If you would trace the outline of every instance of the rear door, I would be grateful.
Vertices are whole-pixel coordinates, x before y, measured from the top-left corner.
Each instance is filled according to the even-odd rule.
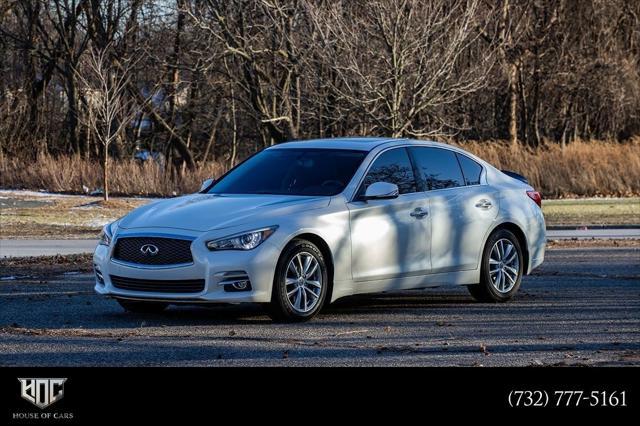
[[[352,269],[353,279],[357,281],[379,280],[410,275],[422,275],[428,273],[430,267],[429,248],[430,218],[428,214],[428,203],[423,193],[418,192],[414,172],[406,148],[400,147],[384,151],[373,162],[360,186],[354,201],[348,203],[350,214],[350,226],[352,249]],[[398,185],[400,195],[396,199],[360,201],[359,196],[363,194],[368,186],[376,182],[386,182]]]
[[[447,149],[431,147],[411,147],[410,152],[416,167],[419,187],[425,191],[429,200],[431,221],[431,237],[430,241],[431,267],[433,273],[473,269],[477,268],[485,235],[497,215],[498,209],[498,194],[488,186],[481,184],[482,167],[470,158]],[[467,170],[468,178],[462,171]]]

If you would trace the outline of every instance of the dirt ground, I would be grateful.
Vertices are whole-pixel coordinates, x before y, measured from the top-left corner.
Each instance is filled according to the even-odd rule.
[[[29,191],[0,190],[0,239],[71,239],[96,238],[103,225],[123,216],[135,208],[156,200],[151,198],[112,198],[106,204],[100,197],[90,196],[54,194]],[[547,225],[640,224],[640,198],[624,198],[618,199],[608,198],[590,199],[543,200],[543,209]]]
[[[105,203],[100,197],[52,194],[29,191],[10,191],[2,190],[0,194],[0,239],[27,239],[31,238],[46,239],[67,239],[96,238],[103,225],[123,216],[132,210],[153,200],[146,198],[114,198]]]

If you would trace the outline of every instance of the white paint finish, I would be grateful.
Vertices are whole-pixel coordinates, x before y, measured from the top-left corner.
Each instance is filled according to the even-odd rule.
[[[270,302],[275,269],[280,253],[291,240],[304,234],[311,234],[325,242],[329,249],[328,258],[334,266],[332,300],[351,294],[442,285],[461,285],[477,283],[479,279],[481,254],[490,232],[505,221],[517,225],[527,237],[527,248],[533,259],[527,269],[537,266],[544,259],[545,228],[541,211],[525,194],[530,187],[505,175],[485,162],[457,148],[431,142],[378,139],[340,140],[286,143],[269,149],[296,147],[361,149],[370,151],[341,195],[330,197],[252,195],[224,196],[199,194],[163,201],[139,208],[123,219],[122,224],[116,231],[116,237],[129,234],[161,233],[186,235],[195,238],[192,244],[194,264],[179,268],[139,268],[114,264],[105,246],[97,248],[94,259],[106,276],[113,273],[134,278],[175,280],[205,278],[207,288],[200,294],[173,294],[123,291],[113,288],[107,279],[106,286],[95,285],[99,293],[114,296],[180,301],[223,302]],[[353,201],[354,195],[371,162],[383,151],[397,146],[431,146],[463,153],[478,161],[484,168],[481,185],[408,194],[389,200]],[[267,241],[253,250],[212,252],[206,248],[206,241],[278,224],[278,228]],[[244,293],[225,293],[214,279],[223,271],[247,271],[254,290]],[[417,207],[429,213],[421,218],[412,214]]]
[[[477,269],[482,251],[484,237],[492,226],[499,211],[499,200],[497,190],[488,185],[479,185],[459,188],[426,192],[430,202],[430,212],[432,219],[431,257],[432,272],[436,273],[441,272]],[[475,207],[478,203],[491,204],[486,208]]]
[[[385,200],[373,200],[366,202],[353,202],[348,204],[351,224],[350,229],[352,248],[352,273],[354,281],[374,280],[402,275],[412,275],[429,273],[430,268],[429,244],[430,238],[431,218],[429,214],[420,218],[411,215],[418,210],[429,211],[428,200],[420,193],[400,195],[397,199]]]

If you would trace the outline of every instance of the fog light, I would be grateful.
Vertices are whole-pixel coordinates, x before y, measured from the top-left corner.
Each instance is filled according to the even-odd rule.
[[[99,268],[94,263],[94,272],[96,277],[96,281],[100,284],[103,285],[105,284],[104,280],[103,275]]]
[[[238,292],[251,291],[252,289],[251,283],[249,277],[245,271],[229,271],[216,274],[216,276],[221,278],[217,285],[222,285],[225,292]]]
[[[250,291],[251,289],[251,284],[249,280],[239,280],[228,284],[225,284],[224,287],[225,292],[239,292]]]
[[[246,290],[249,284],[249,281],[245,280],[241,280],[243,281],[237,281],[232,284],[232,287],[237,290],[241,291]]]

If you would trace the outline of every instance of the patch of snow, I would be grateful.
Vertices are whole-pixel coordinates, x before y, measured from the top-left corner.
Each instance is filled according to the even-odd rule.
[[[116,220],[118,218],[98,218],[96,219],[91,220],[84,222],[83,221],[83,225],[89,227],[101,227]]]
[[[76,275],[80,273],[79,271],[71,271],[67,272],[64,272],[63,275]]]
[[[6,276],[4,277],[0,277],[0,281],[12,280],[16,280],[17,278],[14,276]]]
[[[58,197],[62,198],[85,197],[81,195],[74,195],[53,193],[44,191],[21,190],[5,189],[0,189],[0,194],[5,194],[11,196],[11,195],[18,196],[23,195],[21,196],[38,197]]]
[[[95,196],[85,195],[63,194],[44,191],[23,190],[7,189],[0,189],[0,194],[9,196],[3,198],[10,198],[13,196],[44,197],[68,198],[95,199]],[[119,197],[111,197],[109,198],[118,199],[127,199],[150,200],[160,200],[168,197],[149,197],[141,196]]]

